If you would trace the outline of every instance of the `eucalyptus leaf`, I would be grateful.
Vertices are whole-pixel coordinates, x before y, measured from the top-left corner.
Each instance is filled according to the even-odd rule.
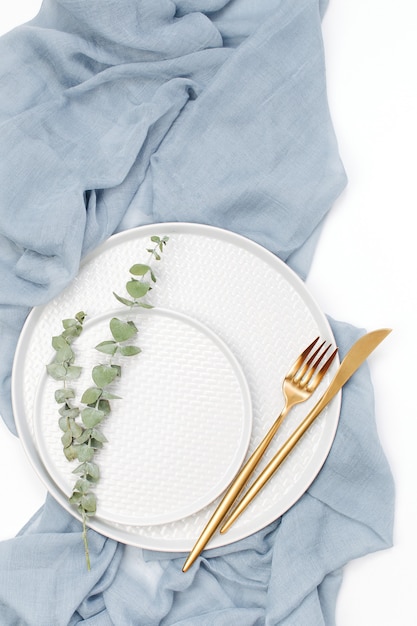
[[[138,333],[137,328],[133,323],[125,322],[117,318],[112,318],[110,322],[110,330],[116,342],[123,342],[131,338]]]
[[[130,345],[126,346],[121,346],[119,349],[120,354],[123,356],[133,356],[140,353],[141,349],[138,347]]]
[[[64,454],[68,461],[72,461],[76,459],[77,457],[76,451],[73,445],[68,446],[70,447],[64,448]]]
[[[81,478],[76,481],[76,482],[74,486],[74,491],[77,491],[81,493],[79,494],[85,494],[89,491],[91,487],[91,484],[87,479]]]
[[[94,382],[98,387],[102,388],[106,386],[112,382],[119,374],[118,370],[115,366],[100,364],[102,365],[95,366],[92,371],[92,377]]]
[[[118,295],[114,292],[113,293],[113,294],[118,301],[127,306],[132,307],[135,303],[134,301],[130,300],[129,300]]]
[[[74,389],[70,388],[63,388],[56,390],[54,395],[56,402],[60,404],[65,402],[66,400],[71,399],[75,397],[75,393]]]
[[[75,491],[74,491],[69,499],[69,503],[72,504],[76,505],[79,504],[83,495],[82,493]]]
[[[70,429],[73,436],[73,438],[78,440],[79,436],[80,438],[84,432],[84,431],[83,427],[74,420],[70,420]]]
[[[63,432],[66,432],[71,429],[70,428],[69,420],[65,417],[63,416],[62,418],[61,416],[58,423],[60,428]]]
[[[66,378],[67,373],[67,369],[64,365],[57,363],[51,363],[46,366],[47,371],[50,376],[56,380],[62,380]]]
[[[111,393],[106,390],[103,390],[103,392],[101,398],[102,399],[112,400],[113,399],[121,399],[121,397],[117,395]]]
[[[82,370],[81,366],[76,366],[72,365],[67,368],[67,373],[66,378],[69,380],[74,380],[78,379],[81,374]]]
[[[148,303],[144,302],[139,302],[138,301],[137,306],[140,307],[147,309],[153,309],[154,307],[154,306]]]
[[[103,412],[104,416],[106,416],[110,414],[111,410],[110,404],[108,400],[104,399],[100,399],[97,406],[98,409]]]
[[[69,344],[65,341],[65,345],[56,352],[55,361],[62,364],[67,363],[72,363],[74,359],[74,353],[72,349]]]
[[[135,264],[129,270],[132,275],[137,276],[143,276],[147,274],[150,270],[151,269],[149,265],[143,264]]]
[[[81,444],[83,445],[76,445],[74,446],[76,450],[77,456],[80,462],[85,462],[90,461],[93,459],[94,453],[94,449],[90,447],[90,446],[86,444]]]
[[[86,475],[87,475],[87,463],[83,462],[75,468],[72,472],[73,474]]]
[[[131,297],[136,299],[140,298],[144,296],[149,292],[150,286],[148,282],[143,281],[139,281],[135,279],[131,279],[126,285],[126,289]]]
[[[66,342],[65,338],[61,335],[57,336],[53,336],[52,339],[51,344],[55,351],[57,351],[68,345],[67,340]]]
[[[92,435],[92,429],[90,428],[85,428],[80,435],[76,437],[76,441],[78,444],[82,444],[88,441]]]
[[[96,387],[91,387],[84,391],[84,392],[81,398],[81,402],[88,405],[95,404],[101,396],[103,392],[102,388]]]
[[[75,326],[72,326],[63,331],[62,336],[68,341],[66,342],[71,342],[80,335],[82,331],[82,327],[79,325]]]
[[[74,419],[78,416],[80,412],[78,407],[71,407],[67,404],[66,404],[60,408],[58,412],[61,416],[66,418],[67,419]]]
[[[89,480],[93,482],[97,482],[99,479],[100,475],[99,468],[97,464],[92,462],[88,462],[86,463],[85,464],[85,475]]]
[[[67,430],[61,438],[61,441],[64,448],[66,448],[70,446],[72,444],[73,438],[71,430]]]
[[[62,324],[65,330],[66,329],[74,327],[78,327],[80,325],[78,320],[73,318],[68,318],[70,319],[66,319],[62,320]]]
[[[111,355],[111,356],[115,354],[118,348],[118,346],[117,342],[111,340],[107,340],[102,342],[95,346],[95,349],[105,354]]]
[[[86,314],[84,311],[80,311],[75,315],[75,319],[81,324],[83,323],[86,316]]]
[[[107,439],[103,433],[99,430],[95,428],[94,428],[91,433],[91,437],[98,441],[99,441],[102,443],[106,443],[107,441]]]
[[[87,428],[92,428],[102,421],[104,417],[104,412],[95,408],[87,407],[81,411],[81,418],[83,422]]]

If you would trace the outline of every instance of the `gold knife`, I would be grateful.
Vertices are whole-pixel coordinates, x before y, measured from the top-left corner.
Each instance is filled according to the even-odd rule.
[[[330,402],[347,381],[372,352],[386,337],[392,329],[379,329],[366,334],[356,341],[345,356],[328,388],[311,411],[276,454],[256,480],[223,526],[220,532],[226,532],[264,485],[272,476],[325,406]],[[223,501],[221,501],[189,554],[181,571],[186,572],[191,566],[202,551],[229,511],[231,503],[226,508]]]

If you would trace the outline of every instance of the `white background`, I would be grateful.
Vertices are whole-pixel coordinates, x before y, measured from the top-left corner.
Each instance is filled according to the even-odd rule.
[[[413,366],[412,351],[417,352],[415,316],[416,270],[415,242],[417,110],[417,59],[416,12],[414,0],[331,0],[323,25],[326,56],[329,103],[349,184],[326,221],[307,284],[325,312],[335,318],[369,330],[384,327],[393,327],[393,332],[369,359],[375,389],[377,421],[381,441],[394,475],[397,492],[394,547],[360,559],[347,565],[337,605],[337,626],[410,626],[417,623],[414,609],[417,578],[417,483],[416,460],[417,427],[416,402],[412,397],[417,384],[417,371]],[[45,492],[23,453],[19,441],[12,436],[0,420],[0,470],[3,478],[0,540],[12,538],[44,501]],[[32,18],[39,10],[40,0],[14,0],[0,4],[0,34]]]

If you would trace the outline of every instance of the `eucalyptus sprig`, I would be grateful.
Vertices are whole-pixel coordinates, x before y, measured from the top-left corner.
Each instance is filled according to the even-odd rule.
[[[81,334],[86,314],[81,311],[74,318],[62,320],[63,330],[61,334],[52,338],[52,346],[55,351],[55,358],[47,367],[48,374],[62,383],[62,387],[55,391],[55,401],[62,405],[59,410],[59,427],[63,433],[61,440],[65,457],[70,461],[78,460],[79,464],[72,472],[78,476],[68,501],[77,508],[82,520],[83,530],[82,534],[83,538],[87,568],[91,568],[87,534],[87,520],[97,513],[97,498],[93,490],[100,477],[99,467],[94,458],[96,452],[108,441],[102,431],[103,422],[111,413],[111,401],[121,398],[109,391],[109,386],[121,377],[122,369],[120,363],[113,363],[114,356],[131,357],[140,353],[142,349],[130,342],[137,335],[138,330],[134,322],[111,318],[109,325],[111,338],[100,342],[94,349],[108,356],[108,362],[95,365],[91,374],[93,384],[84,391],[78,404],[75,399],[75,389],[68,384],[80,377],[82,368],[75,364],[75,354],[71,346],[72,342]],[[113,292],[117,300],[130,307],[152,308],[151,304],[143,300],[152,287],[149,281],[156,282],[156,278],[151,266],[151,260],[159,261],[169,237],[152,236],[151,240],[156,246],[147,249],[150,255],[150,261],[146,264],[135,264],[130,269],[131,278],[126,284],[126,290],[132,299],[123,298]]]
[[[150,255],[150,259],[147,264],[135,264],[130,269],[131,278],[126,284],[126,289],[131,299],[119,296],[114,291],[113,293],[117,300],[123,304],[129,307],[137,306],[145,308],[152,308],[152,306],[143,299],[152,288],[151,282],[156,283],[156,277],[152,269],[151,264],[152,260],[160,261],[162,253],[170,237],[166,236],[161,238],[157,236],[152,236],[150,241],[155,244],[152,248],[148,248],[147,251]]]

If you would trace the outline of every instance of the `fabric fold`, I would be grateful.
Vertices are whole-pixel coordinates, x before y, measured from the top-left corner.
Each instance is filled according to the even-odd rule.
[[[3,357],[0,363],[0,414],[12,432],[16,432],[10,398],[11,360],[24,320],[31,307],[50,301],[76,277],[82,257],[115,232],[149,223],[172,221],[200,222],[233,230],[262,244],[306,278],[324,218],[347,182],[327,104],[321,21],[327,3],[316,0],[263,0],[255,5],[247,0],[160,1],[146,0],[45,0],[36,19],[0,38],[0,339]],[[278,520],[244,540],[204,553],[189,572],[182,574],[183,555],[155,553],[125,546],[89,530],[92,570],[86,572],[80,523],[48,496],[44,506],[16,538],[0,543],[0,615],[8,626],[96,626],[234,624],[251,626],[332,625],[342,568],[349,560],[391,545],[394,501],[392,478],[378,439],[369,369],[364,365],[344,388],[339,426],[333,447],[319,475],[302,498]],[[363,330],[330,320],[342,355]]]

